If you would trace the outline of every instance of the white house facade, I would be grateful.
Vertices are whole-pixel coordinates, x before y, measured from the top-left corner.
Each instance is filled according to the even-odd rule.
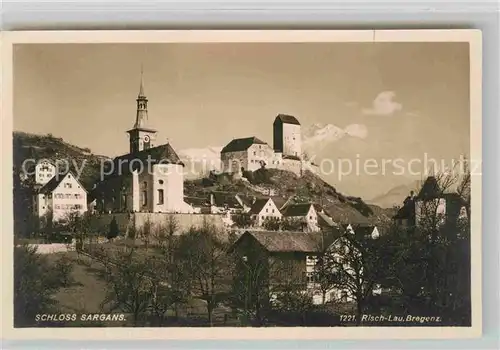
[[[36,193],[34,197],[34,214],[38,217],[42,217],[51,213],[53,222],[56,222],[65,219],[70,213],[75,212],[82,214],[87,211],[87,191],[71,172],[67,173],[68,174],[55,176]]]

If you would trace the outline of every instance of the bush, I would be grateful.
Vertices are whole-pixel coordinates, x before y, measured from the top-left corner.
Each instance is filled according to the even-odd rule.
[[[113,216],[113,218],[110,223],[109,228],[109,230],[107,236],[108,239],[112,239],[118,236],[119,232],[118,223],[117,225],[116,217]]]

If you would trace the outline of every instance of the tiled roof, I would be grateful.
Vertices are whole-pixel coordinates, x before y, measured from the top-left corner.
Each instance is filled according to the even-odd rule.
[[[283,123],[300,125],[299,121],[293,116],[284,114],[280,114],[276,117],[275,122],[278,121],[279,121]]]
[[[72,172],[68,172],[66,173],[53,176],[44,186],[40,188],[38,192],[41,193],[50,193],[54,191],[64,179],[68,176],[72,176],[77,182],[84,191],[87,192],[85,189],[77,179],[77,178]]]
[[[213,197],[214,201],[212,204],[218,207],[226,207],[226,206],[230,208],[242,208],[241,204],[239,202],[236,198],[237,193],[227,192],[218,191],[214,191],[210,193]]]
[[[250,207],[252,206],[253,201],[254,197],[252,196],[241,194],[237,194],[237,196],[245,206]]]
[[[274,231],[245,231],[238,241],[245,235],[250,235],[264,247],[268,252],[319,252],[321,249],[322,241],[323,237],[321,232],[316,232],[312,233],[308,232]]]
[[[298,156],[290,155],[283,155],[282,158],[285,159],[297,160],[301,160],[302,159]]]
[[[234,152],[247,150],[248,148],[254,144],[266,144],[265,142],[261,140],[256,137],[246,137],[248,138],[244,138],[234,139],[225,146],[221,151],[221,153]]]
[[[131,168],[135,166],[140,169],[142,164],[142,170],[147,171],[147,164],[157,164],[161,162],[161,164],[177,164],[184,165],[175,151],[169,143],[134,153],[124,155],[114,158],[114,165],[115,173],[119,168],[121,163],[121,174],[129,173]],[[131,162],[136,159],[138,161]]]
[[[434,176],[429,176],[425,181],[418,195],[417,196],[418,199],[430,199],[435,198],[441,194],[441,190],[437,180]]]
[[[273,201],[279,210],[281,210],[289,200],[289,199],[276,196],[272,197],[271,197]]]
[[[291,217],[306,216],[307,216],[308,212],[309,212],[310,208],[313,204],[309,203],[302,203],[298,204],[290,204],[286,206],[282,209],[282,212],[283,216]]]
[[[336,225],[335,223],[329,216],[322,212],[318,211],[317,214],[320,222],[326,226],[333,227],[337,226]]]
[[[253,214],[259,214],[262,210],[269,200],[269,198],[258,198],[252,206],[250,210],[250,213]]]
[[[209,200],[205,197],[195,197],[185,196],[184,199],[185,202],[195,207],[205,207],[210,205],[210,204]]]

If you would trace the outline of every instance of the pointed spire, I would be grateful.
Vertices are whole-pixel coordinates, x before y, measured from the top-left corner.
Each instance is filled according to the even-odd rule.
[[[141,62],[141,73],[140,88],[138,97],[145,97],[144,91],[143,74],[143,65]]]

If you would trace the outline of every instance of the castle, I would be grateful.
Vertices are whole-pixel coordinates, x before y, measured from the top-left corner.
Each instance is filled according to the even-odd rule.
[[[301,128],[300,122],[294,116],[283,114],[279,114],[275,119],[273,125],[273,148],[265,142],[254,136],[245,138],[234,139],[225,146],[221,151],[221,163],[223,172],[235,174],[240,174],[244,171],[254,171],[263,167],[287,170],[301,176],[305,170],[309,170],[313,172],[317,172],[317,166],[303,157],[302,151]]]
[[[144,92],[144,85],[141,71],[141,79],[138,97],[136,98],[137,108],[135,122],[132,128],[127,131],[129,135],[129,153],[116,157],[106,170],[107,176],[96,187],[93,191],[96,202],[96,210],[103,212],[139,212],[162,213],[193,213],[193,208],[184,201],[184,178],[183,169],[184,165],[175,151],[169,143],[156,145],[157,131],[147,125],[148,119],[148,100]]]

